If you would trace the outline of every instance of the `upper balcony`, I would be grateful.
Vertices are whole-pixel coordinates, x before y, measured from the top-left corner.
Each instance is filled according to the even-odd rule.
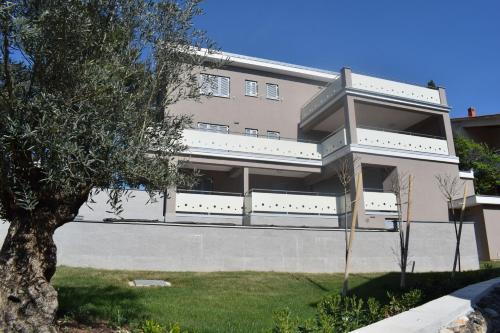
[[[202,130],[190,129],[186,129],[183,134],[183,143],[188,147],[187,154],[193,154],[205,156],[214,156],[255,160],[262,161],[285,162],[310,165],[321,165],[322,156],[319,144],[312,142],[305,142],[289,139],[280,138],[278,139],[246,135],[235,133],[224,133]]]
[[[353,73],[348,70],[348,77],[345,77],[345,71],[322,90],[310,99],[301,109],[301,122],[322,111],[328,105],[336,100],[337,98],[342,96],[342,92],[347,90],[362,95],[390,98],[409,102],[413,102],[442,107],[447,107],[446,97],[441,92],[441,88],[436,89],[394,81]]]

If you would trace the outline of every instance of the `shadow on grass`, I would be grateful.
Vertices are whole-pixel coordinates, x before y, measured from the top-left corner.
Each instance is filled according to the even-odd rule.
[[[109,321],[112,325],[120,326],[132,322],[137,322],[142,320],[148,316],[138,299],[138,295],[133,290],[129,290],[121,287],[110,286],[104,287],[92,287],[82,286],[78,287],[66,286],[57,287],[58,292],[59,306],[58,317],[62,318],[67,317],[73,319],[82,324],[89,324],[94,323],[99,320]]]
[[[407,274],[407,286],[406,290],[419,289],[423,292],[423,302],[427,302],[448,294],[472,284],[498,277],[500,276],[500,268],[488,268],[474,271],[467,271],[456,273],[455,279],[451,279],[451,272],[411,273]],[[400,274],[396,272],[370,278],[365,282],[351,289],[349,293],[364,298],[373,297],[380,301],[387,300],[387,291],[396,294],[402,293],[399,287]]]

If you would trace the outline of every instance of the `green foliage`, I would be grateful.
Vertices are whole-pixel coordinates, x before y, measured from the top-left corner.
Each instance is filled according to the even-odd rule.
[[[423,294],[421,290],[417,289],[413,289],[399,296],[388,292],[387,295],[389,299],[389,303],[383,307],[384,317],[389,317],[408,310],[423,302]]]
[[[110,189],[110,202],[117,211],[126,188],[142,186],[152,195],[174,184],[189,184],[192,179],[180,172],[173,156],[184,149],[180,139],[182,130],[191,123],[188,117],[171,115],[168,111],[171,105],[180,100],[198,98],[199,88],[196,71],[205,65],[205,58],[192,52],[202,47],[213,47],[204,32],[194,27],[193,19],[201,13],[197,0],[105,0],[99,1],[63,0],[1,2],[0,7],[0,38],[3,44],[0,60],[0,217],[11,220],[38,210],[61,208],[55,216],[63,223],[73,218],[81,204],[86,201],[92,189]]]
[[[350,296],[344,297],[340,295],[333,295],[325,297],[317,306],[317,312],[315,321],[307,321],[301,324],[298,319],[292,317],[292,313],[287,309],[276,313],[274,319],[275,325],[270,333],[346,333],[393,315],[406,311],[422,303],[423,299],[423,295],[421,291],[415,289],[397,296],[388,292],[388,304],[382,305],[373,298],[369,298],[366,301],[355,296]]]
[[[455,137],[455,147],[457,156],[460,158],[460,169],[465,170],[474,169],[475,185],[475,191],[480,194],[498,195],[500,186],[500,155],[496,153],[484,143],[478,143],[470,139],[461,136]]]
[[[142,332],[145,333],[164,333],[166,328],[164,326],[157,322],[153,320],[146,320],[142,326]]]

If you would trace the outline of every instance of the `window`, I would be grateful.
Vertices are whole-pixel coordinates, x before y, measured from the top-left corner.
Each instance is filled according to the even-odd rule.
[[[222,133],[229,133],[229,126],[225,125],[220,125],[216,124],[204,123],[200,122],[197,124],[198,128],[199,129],[209,131],[217,132]]]
[[[258,137],[258,131],[257,129],[245,128],[245,135],[250,136]]]
[[[222,97],[229,97],[230,91],[230,78],[221,76],[213,75],[202,73],[200,77],[201,82],[200,83],[200,93],[202,94],[215,96]]]
[[[271,139],[278,139],[279,141],[280,137],[280,133],[276,131],[267,131],[267,137]]]
[[[255,97],[258,96],[258,86],[256,81],[245,80],[245,95],[247,96],[251,96]]]
[[[279,91],[278,86],[277,84],[273,84],[267,83],[266,86],[266,97],[269,99],[278,100],[279,98]]]

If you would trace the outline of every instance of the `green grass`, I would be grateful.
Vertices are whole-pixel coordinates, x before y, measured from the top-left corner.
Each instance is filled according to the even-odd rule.
[[[177,323],[191,332],[207,333],[211,332],[262,332],[271,328],[273,323],[272,312],[287,307],[295,315],[302,319],[314,317],[316,304],[327,294],[336,293],[340,290],[342,282],[342,274],[309,274],[242,272],[200,273],[111,271],[77,268],[59,267],[53,281],[59,293],[60,309],[60,317],[68,316],[84,323],[99,320],[104,320],[121,325],[125,323],[134,326],[149,318],[164,324]],[[441,286],[442,281],[449,281],[449,273],[437,273],[413,274],[409,276],[409,284],[423,289],[428,298],[433,298],[464,285],[494,276],[500,276],[500,263],[492,263],[496,268],[484,270],[480,272],[463,272],[453,285]],[[353,294],[364,297],[374,297],[384,301],[387,291],[398,292],[399,276],[396,272],[389,274],[355,274],[351,276],[350,282]],[[139,278],[144,279],[164,279],[170,281],[173,286],[169,288],[134,288],[128,286],[128,281]]]

